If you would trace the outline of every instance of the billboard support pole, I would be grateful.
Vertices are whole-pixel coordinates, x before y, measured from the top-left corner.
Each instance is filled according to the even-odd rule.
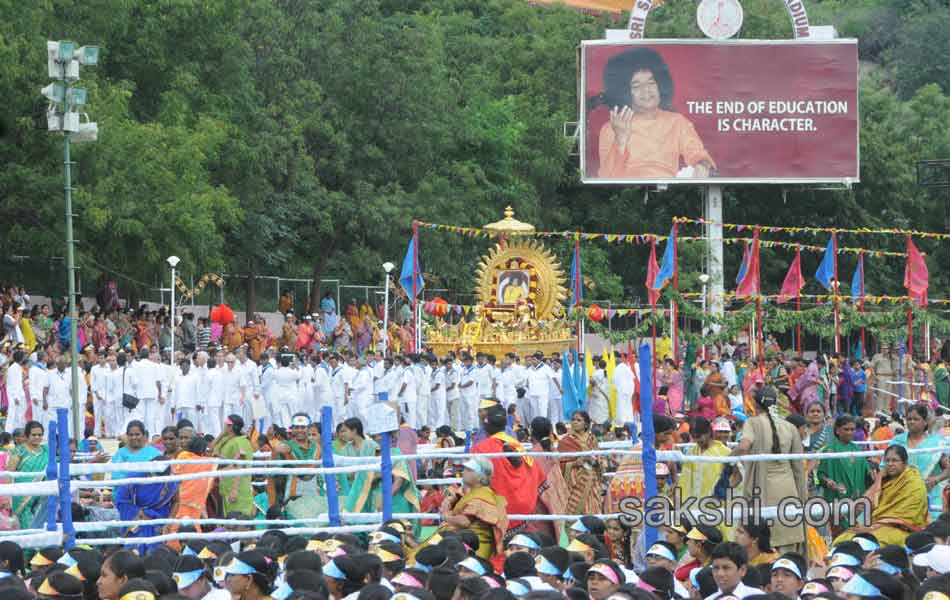
[[[723,212],[722,187],[718,185],[708,185],[705,191],[705,208],[707,227],[708,262],[707,269],[709,276],[709,309],[711,314],[721,318],[724,313],[724,281],[723,258]],[[718,324],[712,324],[711,328],[718,333],[720,328]]]

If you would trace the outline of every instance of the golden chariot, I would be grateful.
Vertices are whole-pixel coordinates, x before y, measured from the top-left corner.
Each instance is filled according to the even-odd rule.
[[[514,219],[514,210],[510,206],[505,209],[505,218],[483,228],[495,234],[499,241],[481,260],[475,279],[476,304],[469,315],[457,324],[446,323],[441,316],[435,316],[435,323],[424,329],[424,343],[439,356],[444,356],[449,350],[487,353],[500,357],[512,351],[522,356],[540,351],[548,355],[573,347],[576,339],[562,303],[567,297],[564,274],[557,259],[540,241],[526,237],[535,232],[535,226]]]

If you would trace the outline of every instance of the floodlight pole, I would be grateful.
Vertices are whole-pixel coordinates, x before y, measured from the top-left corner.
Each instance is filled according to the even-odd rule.
[[[75,241],[73,231],[71,185],[70,132],[64,130],[64,188],[67,250],[68,306],[70,321],[70,340],[72,419],[73,434],[78,440],[84,431],[83,424],[83,413],[80,409],[79,371],[78,362],[79,358],[78,339],[78,316],[76,304],[75,261],[74,251]],[[66,93],[64,97],[64,114],[68,113],[68,105],[69,81],[63,78]]]

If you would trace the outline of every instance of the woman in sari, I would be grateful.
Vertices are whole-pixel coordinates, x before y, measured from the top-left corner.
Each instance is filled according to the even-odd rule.
[[[560,468],[558,459],[553,457],[539,456],[536,461],[544,474],[545,483],[539,491],[540,500],[535,507],[535,514],[563,514],[567,512],[568,490],[565,480]],[[532,444],[542,452],[550,452],[554,451],[553,428],[550,420],[544,417],[536,417],[531,424]],[[560,521],[535,521],[527,524],[526,531],[537,533],[545,533],[555,540],[560,539],[561,525]],[[598,504],[594,504],[591,510],[596,513]],[[598,503],[600,499],[598,485]],[[586,514],[584,513],[571,513],[567,514]]]
[[[945,408],[950,407],[950,372],[945,361],[937,358],[933,372],[933,378],[934,390],[938,403]]]
[[[567,504],[565,508],[566,513],[571,515],[596,514],[602,504],[601,495],[603,484],[603,469],[596,456],[587,457],[561,457],[560,462],[568,492]],[[581,411],[574,411],[569,424],[569,433],[558,442],[558,452],[585,452],[599,449],[597,438],[591,433],[591,419],[587,412]]]
[[[338,429],[340,441],[345,444],[339,451],[339,455],[347,457],[375,457],[379,448],[375,441],[365,438],[362,421],[357,418],[350,418],[341,423]],[[337,476],[340,498],[347,498],[354,481],[359,473],[349,473]],[[342,465],[357,464],[361,461],[345,462]]]
[[[852,458],[843,459],[824,459],[820,461],[817,471],[817,480],[822,490],[822,495],[829,504],[836,501],[863,496],[867,486],[867,479],[872,468],[866,458]],[[856,424],[855,420],[850,414],[843,414],[834,421],[834,436],[820,452],[825,453],[838,453],[857,452],[861,450],[853,441]],[[851,525],[846,516],[838,524],[832,523],[831,532],[832,536],[837,536]]]
[[[34,482],[43,480],[48,462],[48,446],[43,444],[44,428],[38,421],[29,421],[24,427],[25,443],[19,445],[14,448],[7,463],[7,470],[21,472],[37,472],[38,476],[29,478],[16,478],[16,482]],[[39,496],[14,496],[12,500],[13,517],[18,520],[20,529],[27,529],[31,527],[36,513],[41,503],[46,498]]]
[[[198,519],[207,518],[207,501],[215,482],[214,477],[188,480],[180,482],[175,500],[170,513],[173,518],[180,519]],[[179,460],[193,460],[197,461],[204,457],[207,447],[207,443],[203,437],[190,437],[186,443],[186,447],[179,452],[175,458]],[[195,462],[194,464],[176,464],[171,467],[171,472],[176,475],[209,472],[216,470],[216,465]],[[178,531],[178,525],[167,525],[162,533],[173,533]]]
[[[674,361],[668,358],[664,362],[662,370],[658,375],[658,379],[660,384],[667,387],[667,400],[672,413],[682,412],[683,408],[684,394],[684,381],[683,374],[678,370]]]
[[[391,450],[392,472],[392,510],[394,514],[417,513],[421,511],[421,496],[407,461],[399,449],[394,446]],[[382,507],[381,496],[381,475],[374,471],[362,471],[357,473],[344,502],[344,511],[352,513],[373,512]],[[419,520],[413,520],[413,535],[417,537],[420,532]],[[374,443],[377,455],[380,453],[378,438]],[[390,438],[396,437],[394,431]]]
[[[489,460],[472,458],[462,464],[463,489],[449,488],[440,508],[442,522],[435,534],[424,541],[413,551],[413,555],[427,545],[437,543],[440,531],[452,531],[469,530],[478,535],[479,545],[475,555],[488,561],[494,555],[501,555],[504,550],[503,538],[507,529],[508,521],[505,498],[494,492],[490,486],[493,470],[492,464]]]
[[[908,453],[904,447],[896,444],[887,448],[884,457],[884,468],[877,472],[874,483],[869,487],[863,496],[871,505],[872,509],[869,527],[853,527],[834,540],[833,547],[861,533],[873,533],[881,546],[896,545],[902,547],[909,534],[923,530],[928,521],[928,502],[927,489],[923,479],[915,466],[908,463]],[[854,503],[858,516],[864,507],[864,503]]]
[[[892,443],[910,449],[934,448],[934,452],[915,453],[910,456],[910,462],[917,470],[927,486],[931,516],[935,519],[941,512],[943,503],[942,498],[946,480],[941,464],[944,455],[935,449],[942,445],[942,438],[936,434],[928,434],[929,418],[929,410],[925,404],[915,404],[910,407],[905,418],[907,431],[894,437]]]
[[[127,521],[142,521],[142,525],[135,525],[124,530],[123,537],[130,538],[148,538],[158,534],[163,526],[150,524],[151,520],[168,518],[174,505],[178,483],[174,482],[126,485],[116,487],[114,497],[120,520]],[[170,470],[160,473],[128,473],[128,477],[138,477],[145,478],[155,475],[168,475]],[[148,550],[158,544],[143,544],[133,547],[141,555],[145,555]],[[167,460],[162,455],[154,460]]]
[[[249,439],[242,432],[244,425],[243,417],[237,415],[230,415],[224,420],[225,429],[212,444],[215,458],[246,460],[253,460],[254,450]],[[219,482],[219,490],[223,505],[223,517],[235,512],[240,513],[249,519],[254,514],[252,478],[249,474],[245,476],[221,478]],[[227,465],[219,467],[222,471],[231,468],[244,468]]]

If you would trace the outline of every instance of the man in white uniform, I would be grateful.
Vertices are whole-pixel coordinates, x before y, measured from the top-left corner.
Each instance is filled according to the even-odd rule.
[[[448,423],[448,414],[446,400],[445,367],[440,365],[435,356],[430,356],[431,361],[432,375],[430,393],[429,424],[433,430]]]
[[[475,431],[478,427],[477,415],[479,400],[479,392],[476,371],[478,370],[469,354],[463,354],[462,359],[462,367],[459,375],[460,407],[460,430],[467,431]]]
[[[198,409],[200,413],[204,413],[200,427],[202,432],[216,436],[222,431],[223,416],[224,391],[223,374],[226,367],[221,359],[221,365],[217,356],[208,361],[206,374],[204,380],[200,398],[207,400],[203,402],[199,399]]]
[[[459,385],[460,370],[456,366],[452,357],[448,357],[443,360],[444,368],[444,373],[445,393],[449,423],[454,431],[461,431],[461,405]]]
[[[191,362],[186,359],[181,361],[180,365],[181,373],[178,377],[172,393],[173,403],[176,413],[176,421],[186,419],[196,424],[198,414],[196,408],[199,391],[199,377],[191,368]]]
[[[313,360],[319,362],[316,362],[313,373],[313,394],[309,401],[311,403],[304,407],[304,412],[311,416],[312,421],[319,422],[322,418],[322,410],[324,406],[333,406],[333,396],[331,387],[330,372],[328,363],[321,360],[319,356],[315,354]]]
[[[597,367],[591,377],[591,389],[589,405],[589,412],[593,423],[601,425],[610,420],[609,409],[609,402],[610,384],[606,372],[606,361],[601,359],[597,363]]]
[[[561,422],[566,422],[563,406],[561,382],[560,363],[555,354],[545,365],[549,375],[549,399],[548,417],[552,425]]]
[[[352,384],[350,403],[348,407],[350,417],[360,418],[366,428],[368,423],[367,418],[371,405],[374,401],[373,394],[373,374],[372,369],[367,363],[366,359],[361,357],[358,361],[358,370]]]
[[[44,406],[44,399],[48,382],[47,357],[45,351],[39,350],[36,354],[36,359],[32,363],[28,371],[30,398],[32,409],[33,420],[39,421],[46,428],[48,424],[48,420]]]
[[[526,394],[521,405],[523,422],[527,427],[535,417],[548,415],[548,410],[550,390],[549,372],[543,361],[543,354],[538,352],[528,357]]]
[[[613,376],[613,384],[616,391],[616,408],[614,420],[615,427],[622,427],[634,421],[633,406],[633,397],[635,389],[635,380],[633,371],[627,362],[622,359],[617,352],[616,357],[616,364]]]
[[[507,355],[501,360],[501,371],[497,389],[498,399],[507,412],[509,406],[517,401],[517,391],[518,383],[517,374],[514,368],[510,357]]]
[[[477,395],[479,399],[495,399],[495,381],[493,375],[494,368],[488,364],[486,355],[479,353],[476,355],[477,367],[474,372],[474,376],[477,388]]]
[[[396,391],[395,386],[397,382],[396,378],[397,374],[396,369],[393,365],[392,359],[387,358],[379,362],[382,364],[381,374],[375,383],[375,392],[378,400],[383,400],[383,394],[385,394],[385,400],[390,401],[394,400]]]
[[[93,434],[100,437],[106,437],[106,424],[108,420],[106,405],[106,382],[108,378],[109,371],[109,367],[107,363],[107,356],[105,350],[101,349],[98,355],[98,360],[97,364],[93,365],[90,370],[90,390],[93,396],[93,411],[94,421]]]
[[[21,428],[26,424],[27,398],[25,383],[28,384],[28,361],[26,355],[23,351],[18,350],[13,353],[12,360],[7,363],[6,386],[8,405],[5,431],[12,434],[15,429]],[[42,423],[45,429],[47,423]]]
[[[157,358],[157,353],[150,353],[148,349],[142,349],[139,354],[139,359],[134,365],[139,386],[139,404],[142,410],[143,420],[147,430],[150,435],[160,432],[163,427],[162,410],[160,399],[163,403],[161,384],[160,366],[157,361],[151,359],[153,355]]]
[[[414,370],[412,366],[412,360],[408,357],[404,357],[401,378],[398,384],[397,399],[400,409],[405,420],[413,430],[419,429],[417,406],[417,384]]]
[[[65,356],[59,356],[56,360],[56,370],[50,373],[46,397],[44,399],[44,405],[48,407],[48,419],[51,421],[57,419],[57,409],[61,408],[70,409],[72,403],[71,386],[71,372],[67,368],[67,360]]]
[[[413,355],[413,367],[416,384],[416,394],[417,402],[416,406],[417,416],[417,421],[420,427],[424,425],[430,425],[428,418],[429,406],[431,398],[431,369],[425,356],[417,354]]]
[[[299,356],[299,368],[300,376],[298,384],[299,388],[296,405],[293,409],[292,414],[302,412],[310,416],[312,421],[316,420],[312,414],[312,400],[314,392],[314,382],[315,370],[313,365],[306,354],[301,353]]]
[[[137,369],[131,362],[131,356],[124,353],[119,353],[116,358],[118,368],[112,372],[113,379],[111,388],[116,406],[116,434],[124,434],[129,423],[134,420],[143,421],[144,411],[140,394],[140,386]],[[123,403],[124,394],[138,399],[138,404],[133,408],[128,408]]]
[[[345,383],[343,367],[340,363],[340,355],[334,354],[329,357],[330,373],[330,385],[331,389],[334,427],[345,419],[345,415],[344,411],[345,407],[346,385]]]
[[[224,368],[220,371],[223,413],[224,417],[234,414],[241,416],[249,427],[251,421],[245,413],[250,413],[246,406],[244,379],[242,371],[236,367],[236,358],[234,354],[230,353],[226,355]]]
[[[344,386],[344,404],[342,407],[341,418],[348,418],[351,410],[350,405],[352,398],[352,386],[359,369],[358,361],[356,355],[352,354],[347,354],[342,365],[342,374]]]
[[[107,365],[104,377],[103,392],[104,399],[105,437],[114,438],[118,436],[122,423],[120,423],[121,416],[121,392],[119,388],[122,383],[118,374],[117,355],[113,352],[109,352],[107,359]]]

